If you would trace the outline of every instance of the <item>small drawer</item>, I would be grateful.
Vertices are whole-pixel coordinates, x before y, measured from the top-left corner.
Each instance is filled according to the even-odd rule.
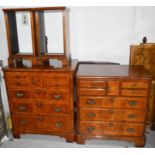
[[[56,82],[44,81],[43,82],[42,86],[43,84],[43,88],[57,89],[69,89],[69,81],[65,83],[61,83],[57,82],[56,84]]]
[[[28,82],[29,80],[29,76],[28,72],[5,72],[5,75],[6,81],[23,81]]]
[[[132,109],[128,110],[118,109],[108,109],[94,108],[96,109],[88,108],[82,108],[79,110],[80,120],[85,121],[89,121],[93,120],[98,121],[119,121],[136,122],[144,122],[145,120],[145,114],[144,110],[138,110],[140,109],[136,110]]]
[[[41,73],[35,72],[31,72],[29,76],[30,78],[31,89],[32,88],[41,88],[42,86],[42,82]]]
[[[79,90],[79,94],[82,95],[96,95],[100,96],[105,95],[106,90],[104,89],[88,89],[80,88]]]
[[[93,81],[89,80],[88,81],[84,80],[80,80],[79,83],[79,87],[82,88],[105,88],[106,86],[106,85],[105,81],[95,81],[91,80]]]
[[[149,85],[148,81],[122,81],[122,88],[129,88],[136,89],[134,88],[139,89],[143,88],[141,89],[147,89]]]
[[[46,72],[42,73],[43,81],[54,82],[60,83],[58,82],[63,83],[64,82],[65,83],[69,81],[70,79],[70,75],[65,73],[53,73],[47,72],[45,73]]]
[[[146,90],[137,90],[131,89],[133,90],[122,89],[121,91],[121,95],[124,96],[147,96],[148,91]]]
[[[25,89],[29,88],[29,82],[25,81],[19,81],[21,80],[15,81],[11,80],[13,81],[6,81],[7,88],[9,89],[16,88],[16,89],[20,88],[18,89],[23,88],[27,88]]]
[[[96,122],[84,121],[80,121],[79,130],[78,132],[82,134],[97,136],[102,135],[120,136],[142,136],[144,133],[144,125],[139,123],[124,123],[108,122],[104,122],[100,121]]]
[[[15,99],[19,100],[26,99],[30,99],[31,97],[31,91],[25,90],[8,90],[8,95],[10,99]]]

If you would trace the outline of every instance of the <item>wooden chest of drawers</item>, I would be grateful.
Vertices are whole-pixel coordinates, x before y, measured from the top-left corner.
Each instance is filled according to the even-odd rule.
[[[4,68],[4,76],[6,84],[9,102],[11,115],[13,126],[13,133],[14,137],[19,138],[21,134],[29,133],[44,134],[49,134],[61,136],[66,137],[66,141],[70,142],[74,141],[75,134],[74,129],[74,100],[73,98],[74,74],[77,64],[76,60],[70,67],[60,68],[61,69],[39,68],[39,67],[28,69]]]
[[[150,90],[151,77],[149,73],[141,66],[131,66],[113,65],[91,64],[80,64],[78,68],[76,76],[77,90],[77,142],[81,144],[85,142],[85,139],[97,138],[106,139],[111,139],[126,140],[135,142],[136,146],[144,146],[145,142],[145,131],[146,117],[147,113]]]

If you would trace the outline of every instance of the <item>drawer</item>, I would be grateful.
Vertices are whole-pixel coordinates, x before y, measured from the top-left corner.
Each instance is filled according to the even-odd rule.
[[[67,129],[66,125],[67,121],[66,117],[49,117],[41,115],[30,116],[26,115],[14,115],[12,116],[13,122],[13,127],[17,130],[28,131],[32,131],[30,130],[34,131],[41,130],[55,132],[62,133],[66,131]]]
[[[147,96],[148,91],[146,90],[132,90],[122,89],[121,91],[121,95],[124,96]]]
[[[31,97],[31,91],[25,90],[8,90],[8,93],[9,99],[18,99],[16,100],[30,99]]]
[[[17,80],[13,81],[15,80],[9,81],[10,80],[6,81],[7,88],[10,89],[14,88],[17,89],[27,88],[25,89],[29,88],[29,82],[27,81],[19,81],[21,80],[15,81]]]
[[[108,82],[107,93],[109,95],[119,95],[119,89],[120,91],[119,85],[120,85],[119,81],[108,81],[107,84]]]
[[[5,72],[5,75],[6,81],[23,81],[28,82],[29,80],[29,76],[28,72]]]
[[[105,89],[88,89],[80,88],[79,90],[79,94],[82,95],[96,95],[100,96],[105,95],[105,91],[106,93]]]
[[[90,120],[99,121],[119,121],[136,122],[144,122],[145,120],[145,111],[143,110],[138,110],[140,109],[136,110],[132,109],[128,110],[118,109],[109,109],[93,108],[94,109],[90,108],[82,108],[79,110],[80,120],[85,121],[92,121]]]
[[[122,123],[106,122],[102,122],[100,121],[96,122],[84,121],[80,121],[79,129],[79,133],[82,134],[86,134],[96,136],[102,135],[119,136],[143,136],[144,132],[144,125],[139,123]]]
[[[82,88],[105,88],[106,86],[106,85],[105,81],[101,81],[91,80],[85,81],[87,80],[80,80],[79,83],[79,87]]]
[[[66,73],[53,73],[47,72],[45,73],[46,72],[42,73],[43,81],[54,82],[60,83],[58,82],[62,83],[65,83],[69,81],[70,79],[70,74]]]
[[[45,88],[56,89],[69,89],[70,88],[69,81],[65,83],[56,82],[58,83],[49,81],[43,81],[42,85],[44,89]]]
[[[55,115],[64,115],[68,114],[68,110],[67,105],[59,105],[47,104],[40,101],[39,103],[39,101],[33,102],[17,102],[17,101],[12,103],[12,109],[13,107],[12,112],[15,114],[38,114]]]
[[[42,74],[39,72],[40,73],[36,72],[32,72],[29,74],[30,80],[31,88],[41,88],[42,86]]]
[[[146,107],[147,99],[143,97],[135,98],[137,97],[100,97],[80,96],[79,99],[79,105],[77,106],[84,107],[99,107],[116,108],[130,108],[141,109],[145,109]]]
[[[122,81],[122,88],[132,88],[133,89],[135,88],[138,89],[136,88],[141,89],[139,88],[147,89],[149,85],[148,81]]]

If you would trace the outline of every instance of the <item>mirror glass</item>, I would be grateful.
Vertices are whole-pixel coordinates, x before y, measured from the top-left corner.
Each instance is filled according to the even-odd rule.
[[[63,34],[63,12],[61,11],[40,11],[38,12],[39,16],[39,20],[40,38],[40,49],[42,54],[63,54],[64,52]]]
[[[31,27],[30,12],[26,11],[18,11],[16,12],[10,13],[8,17],[9,17],[9,21],[10,31],[12,51],[15,54],[19,53],[22,54],[31,54],[33,53],[32,46],[32,34]]]

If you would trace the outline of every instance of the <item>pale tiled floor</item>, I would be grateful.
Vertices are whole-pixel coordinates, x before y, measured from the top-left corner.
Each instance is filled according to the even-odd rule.
[[[65,139],[60,137],[45,135],[37,135],[25,134],[27,135],[22,135],[20,139],[15,139],[11,141],[6,141],[1,145],[0,146],[2,148],[119,148],[130,147],[134,147],[134,143],[130,143],[126,141],[108,140],[87,140],[85,144],[83,145],[76,144],[76,142],[72,143],[66,143]],[[147,139],[145,147],[148,148],[155,148],[155,131],[148,131],[146,135],[147,137]]]

